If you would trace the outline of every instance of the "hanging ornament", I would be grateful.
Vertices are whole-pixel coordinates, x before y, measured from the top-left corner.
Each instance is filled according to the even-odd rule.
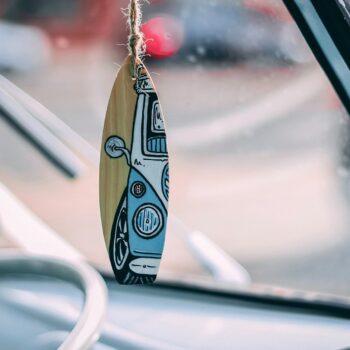
[[[148,284],[155,280],[160,264],[165,238],[169,189],[169,173],[167,143],[163,115],[155,88],[150,76],[140,57],[144,51],[143,37],[140,31],[141,15],[138,0],[131,0],[128,9],[130,33],[129,38],[129,54],[123,63],[117,75],[108,104],[103,131],[100,164],[100,204],[101,218],[106,245],[109,252],[110,261],[117,281],[122,284]]]

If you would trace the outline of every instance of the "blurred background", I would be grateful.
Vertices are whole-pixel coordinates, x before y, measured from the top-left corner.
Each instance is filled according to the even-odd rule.
[[[143,31],[147,46],[145,61],[155,82],[166,119],[171,165],[170,211],[188,227],[202,232],[248,270],[254,283],[349,295],[350,289],[347,279],[350,270],[349,173],[349,122],[340,102],[290,16],[280,0],[153,0],[143,5]],[[121,10],[127,6],[127,0],[1,0],[0,5],[0,73],[49,109],[98,149],[110,91],[119,67],[126,54],[127,25]],[[8,187],[41,218],[97,265],[109,268],[100,222],[98,199],[98,169],[92,163],[80,178],[68,179],[54,168],[4,121],[0,119],[0,181]],[[195,276],[211,278],[192,253],[184,237],[169,231],[160,273],[169,273],[179,278]],[[0,247],[15,246],[0,226]]]

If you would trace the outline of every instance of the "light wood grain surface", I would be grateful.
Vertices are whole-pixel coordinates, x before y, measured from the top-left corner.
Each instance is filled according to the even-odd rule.
[[[110,135],[119,135],[125,142],[126,148],[131,149],[131,144],[134,112],[136,103],[137,95],[133,87],[135,83],[130,74],[130,57],[127,57],[123,63],[118,73],[112,89],[107,109],[102,139],[100,161],[100,177],[99,181],[100,191],[100,204],[101,218],[105,242],[108,250],[111,236],[111,229],[118,204],[127,185],[128,175],[130,170],[125,157],[114,159],[109,158],[104,149],[105,142]]]

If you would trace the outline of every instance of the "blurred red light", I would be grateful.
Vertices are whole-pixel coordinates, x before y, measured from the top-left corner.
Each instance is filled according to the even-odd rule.
[[[142,32],[143,32],[146,45],[146,53],[156,58],[163,58],[171,56],[178,52],[182,45],[184,36],[184,32],[182,23],[174,17],[166,16],[159,16],[151,19],[146,22],[142,25]]]

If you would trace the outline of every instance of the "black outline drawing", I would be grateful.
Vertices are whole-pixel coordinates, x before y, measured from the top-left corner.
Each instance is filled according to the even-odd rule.
[[[152,117],[154,113],[159,113],[158,118],[162,117],[161,108],[158,98],[150,79],[141,63],[138,68],[138,74],[134,88],[137,94],[137,99],[133,119],[131,143],[130,152],[125,147],[125,141],[117,135],[112,135],[107,138],[104,147],[105,151],[110,158],[118,158],[125,154],[129,167],[128,185],[124,190],[117,207],[112,226],[109,250],[110,259],[117,281],[122,284],[144,284],[151,283],[156,279],[156,274],[150,274],[141,268],[158,270],[160,258],[152,256],[152,251],[148,251],[135,250],[135,253],[143,254],[134,256],[131,252],[129,241],[129,234],[136,234],[142,239],[147,240],[151,240],[159,235],[165,227],[167,216],[167,207],[168,196],[164,194],[163,179],[166,167],[168,172],[168,157],[165,132],[164,127],[156,130],[151,130],[153,121]],[[162,209],[155,203],[145,202],[138,206],[134,213],[128,213],[128,190],[130,183],[130,178],[132,169],[138,173],[143,178],[154,195],[157,197]],[[159,220],[157,227],[154,231],[148,234],[143,233],[138,227],[136,220],[139,212],[148,207],[157,213]],[[158,192],[150,182],[150,178],[145,175],[142,170],[149,162],[160,162],[166,161],[166,166],[160,165],[156,166],[161,169]],[[146,185],[139,181],[134,181],[131,185],[130,190],[131,195],[138,199],[144,196],[147,191]],[[114,137],[118,138],[120,145],[120,154],[115,157],[108,153],[107,144]],[[159,144],[155,144],[155,148],[162,150],[165,148],[165,153],[150,151],[147,148],[148,135],[157,137]],[[144,189],[143,193],[136,195],[133,190],[133,186],[139,182],[143,185]],[[137,128],[141,132],[138,139],[134,139],[136,133],[136,117],[139,121]],[[133,230],[128,227],[130,219],[128,215],[132,215],[131,223]],[[131,269],[131,265],[134,269],[140,268],[142,272],[137,273]],[[138,142],[138,147],[134,150],[135,142]],[[132,261],[137,261],[137,264],[132,265]],[[121,229],[121,225],[127,225]],[[122,218],[125,222],[121,222]],[[142,108],[140,103],[143,103]],[[132,158],[136,154],[138,155]]]

